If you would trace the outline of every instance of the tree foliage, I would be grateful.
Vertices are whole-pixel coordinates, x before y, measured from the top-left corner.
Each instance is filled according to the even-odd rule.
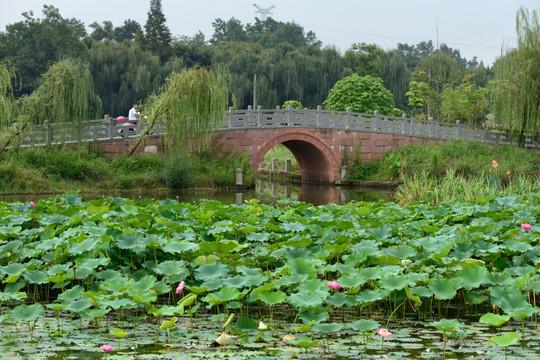
[[[144,44],[145,48],[152,52],[154,54],[159,56],[162,61],[166,61],[172,54],[172,49],[171,45],[172,39],[171,33],[169,29],[166,25],[166,20],[162,10],[161,0],[150,0],[150,9],[148,12],[148,17],[145,25]]]
[[[91,75],[86,65],[71,59],[66,59],[54,64],[43,76],[43,81],[39,88],[29,95],[21,97],[18,102],[18,116],[16,120],[9,128],[2,132],[0,140],[0,155],[11,142],[24,132],[28,125],[35,123],[42,123],[46,119],[56,122],[63,122],[70,121],[76,123],[95,118],[101,112],[101,101],[95,94]]]
[[[198,147],[202,142],[204,136],[223,122],[228,103],[230,74],[223,68],[217,67],[211,70],[203,68],[192,68],[180,73],[173,72],[167,79],[159,94],[152,96],[146,106],[149,119],[149,124],[143,131],[139,140],[130,151],[130,156],[139,145],[141,141],[149,132],[158,121],[163,121],[167,128],[168,145],[174,150],[188,146],[186,142],[188,136],[192,146]]]
[[[5,64],[0,63],[0,130],[4,129],[10,123],[15,120],[17,108],[16,100],[13,94],[13,81],[16,76],[14,67],[10,67]]]
[[[16,96],[31,93],[39,84],[41,80],[41,75],[45,73],[52,64],[67,57],[75,57],[84,56],[86,48],[82,40],[86,34],[84,24],[78,20],[62,18],[58,9],[49,5],[44,5],[43,9],[44,19],[34,19],[32,11],[23,13],[24,19],[23,21],[12,24],[6,26],[6,32],[0,34],[0,59],[9,58],[20,75],[20,88],[15,89]]]
[[[101,42],[93,42],[88,54],[88,60],[94,80],[96,91],[103,100],[103,108],[107,114],[114,116],[122,115],[126,116],[133,103],[140,102],[153,93],[157,92],[164,82],[167,76],[173,71],[181,71],[184,67],[182,59],[173,58],[162,64],[158,56],[142,49],[138,45],[120,44],[108,40]]]
[[[140,24],[133,20],[128,19],[124,21],[123,25],[118,27],[113,27],[112,21],[103,21],[102,24],[95,22],[89,25],[93,30],[90,36],[97,41],[107,40],[105,39],[112,40],[118,42],[122,42],[126,40],[132,40],[135,38],[137,31],[140,27]]]
[[[212,24],[214,28],[214,33],[210,41],[211,45],[220,45],[232,42],[249,42],[259,44],[266,48],[274,47],[281,43],[287,43],[295,47],[311,46],[319,48],[322,43],[316,39],[316,35],[312,32],[304,33],[303,27],[293,22],[279,22],[270,17],[264,20],[256,18],[254,24],[246,24],[245,26],[237,19],[233,17],[227,21],[218,18]]]
[[[461,84],[454,88],[447,86],[442,94],[442,116],[441,120],[449,122],[454,122],[459,120],[463,123],[477,126],[481,124],[486,117],[489,97],[487,89],[477,87],[472,80],[473,75],[470,74],[465,76]]]
[[[349,108],[354,112],[369,113],[373,113],[377,111],[382,114],[393,115],[394,103],[393,96],[391,92],[383,86],[382,78],[375,78],[369,75],[362,77],[355,73],[337,82],[331,90],[327,98],[324,102],[326,110],[336,110],[343,111]]]
[[[518,38],[518,47],[503,55],[495,64],[496,79],[493,84],[494,92],[494,108],[495,122],[520,131],[519,145],[523,145],[525,133],[539,134],[540,125],[540,66],[540,27],[539,16],[536,10],[530,12],[522,7],[518,12],[516,18],[516,30]]]

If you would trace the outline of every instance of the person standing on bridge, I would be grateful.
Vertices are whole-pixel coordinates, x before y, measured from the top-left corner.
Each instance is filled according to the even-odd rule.
[[[140,118],[140,114],[141,113],[137,112],[137,104],[134,104],[132,108],[130,110],[128,116],[128,120],[131,121],[136,121]]]

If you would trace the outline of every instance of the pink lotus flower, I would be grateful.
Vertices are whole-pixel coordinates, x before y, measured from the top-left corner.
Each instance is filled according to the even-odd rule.
[[[532,226],[530,224],[526,223],[522,223],[521,226],[522,230],[532,230]]]
[[[32,200],[30,203],[30,208],[35,208],[35,204],[36,205]]]
[[[112,345],[104,344],[106,345],[102,345],[101,348],[104,352],[111,352],[113,348]]]
[[[509,171],[508,170],[506,174],[509,175],[512,173]]]
[[[179,294],[180,294],[184,291],[183,290],[185,284],[184,281],[181,281],[179,285],[176,289],[176,293]]]
[[[384,338],[391,338],[392,336],[392,334],[385,328],[380,328],[376,333]]]
[[[327,286],[331,289],[335,290],[339,290],[341,287],[342,286],[338,283],[333,281],[328,281]]]
[[[493,160],[492,162],[492,166],[495,168],[497,168],[499,165],[496,160]]]

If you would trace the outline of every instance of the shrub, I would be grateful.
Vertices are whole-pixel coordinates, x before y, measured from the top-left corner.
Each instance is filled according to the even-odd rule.
[[[304,108],[301,102],[294,100],[289,100],[285,101],[282,107],[283,109],[287,109],[289,105],[293,108],[291,109],[304,109]]]
[[[186,155],[181,153],[171,154],[171,155],[165,164],[161,172],[160,180],[168,187],[172,189],[180,189],[192,186],[195,182],[195,173],[189,157]]]

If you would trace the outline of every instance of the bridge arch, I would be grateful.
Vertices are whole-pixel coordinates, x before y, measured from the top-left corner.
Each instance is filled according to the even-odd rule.
[[[288,128],[285,132],[277,134],[264,143],[253,155],[250,161],[252,166],[257,170],[263,159],[265,154],[277,145],[282,144],[293,154],[299,166],[302,181],[325,183],[331,183],[340,180],[340,159],[338,155],[332,148],[315,136],[305,132],[296,131]]]

